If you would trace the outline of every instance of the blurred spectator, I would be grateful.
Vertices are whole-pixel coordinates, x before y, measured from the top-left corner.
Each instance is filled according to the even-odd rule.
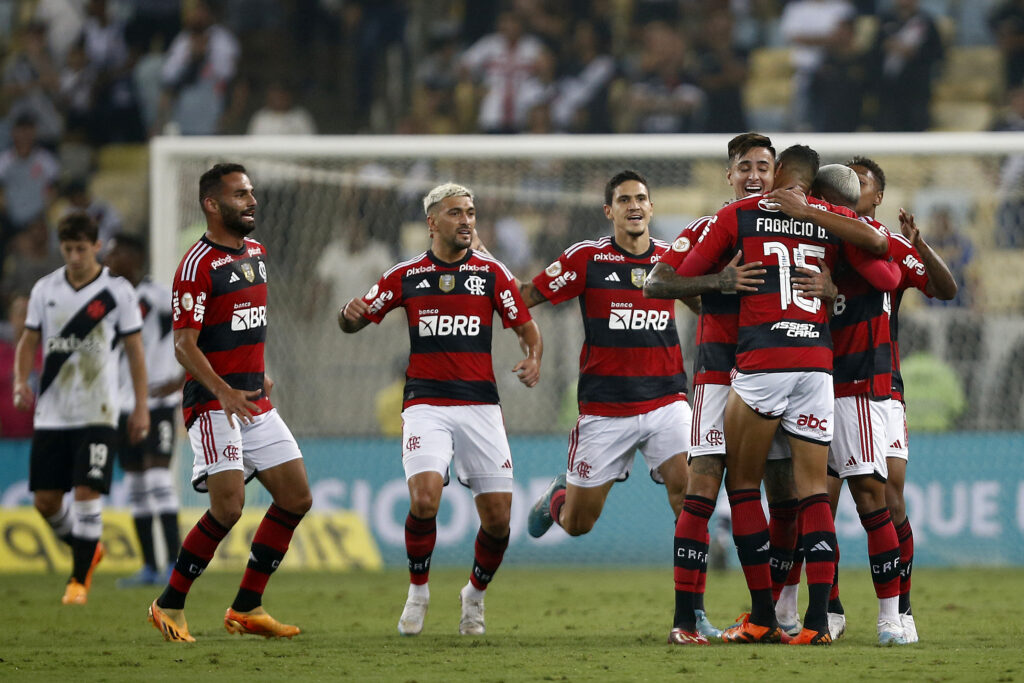
[[[0,438],[27,438],[32,437],[34,412],[15,409],[13,402],[13,373],[16,344],[24,328],[28,305],[28,295],[22,292],[11,301],[7,309],[7,321],[0,323]],[[42,367],[42,346],[37,350],[30,383],[34,387]]]
[[[793,124],[796,130],[804,131],[813,129],[811,100],[813,96],[812,87],[815,75],[825,60],[826,48],[834,40],[842,22],[855,16],[855,8],[844,0],[796,0],[785,5],[780,21],[780,32],[785,42],[792,46],[791,60],[795,69],[793,102]]]
[[[161,100],[158,127],[168,122],[173,124],[172,128],[184,135],[208,135],[217,133],[220,118],[225,108],[227,88],[235,75],[240,48],[237,38],[217,22],[209,0],[196,0],[185,19],[185,28],[172,42],[162,69],[163,94]]]
[[[283,80],[270,82],[266,89],[264,106],[255,112],[250,120],[247,133],[251,135],[316,135],[316,126],[312,116],[307,109],[295,103],[293,89]]]
[[[928,219],[928,242],[933,249],[945,262],[958,286],[956,296],[951,300],[946,301],[930,298],[926,299],[927,303],[933,306],[963,307],[968,308],[973,306],[973,288],[971,280],[970,264],[974,255],[973,243],[955,227],[950,207],[939,206],[934,209]]]
[[[833,39],[826,48],[824,59],[815,73],[811,81],[810,117],[814,130],[821,132],[855,132],[862,123],[862,111],[867,82],[868,66],[865,55],[856,46],[854,17],[841,20],[833,34]]]
[[[20,232],[37,216],[46,214],[56,197],[55,186],[60,170],[60,165],[57,159],[51,152],[36,143],[36,123],[31,114],[23,114],[15,121],[12,131],[12,147],[0,154],[0,185],[3,191],[3,207],[13,232]]]
[[[130,51],[125,36],[125,26],[123,22],[113,20],[109,14],[107,0],[88,0],[86,7],[87,15],[83,28],[82,39],[89,68],[94,74],[90,134],[90,141],[96,144],[105,144],[113,142],[143,142],[146,138],[143,127],[132,74],[138,54]]]
[[[354,296],[363,295],[368,282],[375,282],[383,272],[393,265],[392,252],[388,245],[372,238],[360,222],[351,222],[345,225],[337,224],[336,229],[337,237],[327,244],[320,254],[315,267],[310,299],[311,313],[325,301],[343,302]]]
[[[698,71],[697,82],[706,95],[706,105],[704,131],[710,133],[730,133],[747,130],[742,89],[748,75],[747,63],[748,51],[736,47],[733,38],[733,16],[728,8],[722,7],[705,14],[705,22],[698,36],[697,67]]]
[[[997,45],[1003,56],[1005,81],[1007,87],[1012,88],[1024,84],[1024,0],[1005,0],[991,13],[989,23]]]
[[[154,48],[159,51],[166,49],[181,29],[182,6],[181,0],[132,0],[133,13],[126,28],[126,32],[129,42],[138,48],[141,53],[146,53]]]
[[[530,78],[534,75],[541,56],[543,45],[535,36],[524,33],[522,20],[515,12],[505,11],[499,15],[496,32],[482,37],[462,54],[460,62],[464,75],[484,83],[485,93],[479,106],[478,125],[480,131],[488,133],[513,133],[521,131],[525,127],[528,110],[521,106],[523,91]]]
[[[92,121],[93,98],[96,79],[95,71],[90,65],[84,45],[79,40],[69,51],[63,67],[60,72],[60,84],[57,102],[65,118],[65,137],[80,143],[88,140]]]
[[[36,22],[45,27],[45,38],[50,57],[55,67],[59,68],[63,65],[70,50],[80,39],[85,19],[85,0],[37,0],[33,17]]]
[[[517,118],[521,117],[525,120],[521,131],[536,133],[541,132],[552,133],[551,104],[556,98],[559,92],[557,74],[558,66],[556,54],[545,45],[540,51],[536,61],[533,75],[524,82],[516,102]]]
[[[369,123],[372,107],[384,93],[381,84],[387,80],[382,76],[385,62],[397,51],[400,56],[404,49],[406,10],[404,0],[350,0],[342,4],[342,15],[347,28],[347,38],[353,49],[354,102],[360,105],[355,109],[357,129],[361,129]]]
[[[123,230],[123,220],[116,208],[106,201],[92,196],[87,180],[78,178],[69,181],[64,189],[64,195],[69,203],[63,215],[77,211],[82,211],[89,215],[97,224],[99,231],[98,239],[103,245],[103,253],[105,253],[110,239]]]
[[[944,55],[944,49],[934,19],[919,8],[918,0],[894,0],[892,10],[879,18],[879,26],[871,56],[875,61],[872,76],[878,94],[878,113],[876,129],[882,131],[924,131],[929,127],[932,84]]]
[[[3,277],[0,281],[0,293],[2,293],[2,305],[6,308],[17,296],[26,294],[39,279],[60,267],[63,263],[55,244],[51,243],[50,230],[44,217],[40,215],[33,219],[25,229],[13,237],[8,246],[8,253],[3,263]]]
[[[1015,154],[1007,156],[1001,169],[998,193],[997,226],[995,236],[995,245],[1002,248],[1024,248],[1024,155]],[[1007,93],[1008,110],[995,125],[994,130],[1007,132],[1024,131],[1024,86],[1020,86]]]
[[[3,75],[3,98],[10,102],[8,121],[14,121],[26,114],[34,119],[36,127],[35,135],[41,143],[55,149],[63,131],[63,121],[55,104],[60,85],[59,73],[46,47],[45,26],[37,22],[26,25],[19,33],[19,46],[9,57]]]
[[[643,44],[638,59],[627,75],[630,85],[624,101],[619,103],[621,112],[626,118],[624,124],[628,132],[651,133],[673,133],[700,132],[703,127],[704,92],[696,85],[696,75],[689,67],[685,40],[680,33],[663,21],[654,21],[647,24],[642,31]]]
[[[551,121],[556,131],[599,134],[612,132],[611,114],[609,108],[609,87],[616,72],[616,61],[607,51],[611,41],[606,26],[586,19],[575,23],[570,53],[563,66],[564,76],[559,80],[557,94],[550,108]]]

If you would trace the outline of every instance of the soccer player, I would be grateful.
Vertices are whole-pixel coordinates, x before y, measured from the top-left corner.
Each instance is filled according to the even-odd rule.
[[[867,537],[869,565],[879,607],[877,630],[879,645],[899,645],[907,643],[898,613],[899,573],[899,544],[885,500],[886,464],[886,425],[890,411],[892,358],[890,347],[890,293],[871,286],[860,274],[845,268],[836,281],[837,292],[829,325],[833,343],[834,437],[829,450],[830,499],[834,517],[841,483],[847,482]],[[833,164],[820,168],[815,180],[814,194],[838,205],[854,209],[860,200],[861,190],[857,174],[847,166]],[[838,596],[834,580],[830,599]]]
[[[14,406],[27,411],[36,397],[28,383],[38,345],[44,341],[44,364],[38,387],[30,461],[29,487],[34,493],[34,505],[61,540],[71,546],[73,569],[62,599],[63,604],[86,604],[94,569],[103,556],[101,495],[109,492],[117,440],[119,339],[127,356],[136,407],[126,419],[130,442],[139,442],[149,434],[149,414],[145,406],[147,379],[141,331],[142,323],[135,291],[125,279],[115,276],[97,260],[100,247],[97,224],[86,214],[75,212],[64,217],[58,225],[59,246],[65,265],[37,282],[31,291],[25,328],[16,347],[13,390]],[[63,494],[70,490],[74,490],[72,503]]]
[[[695,294],[722,287],[720,274],[706,275],[725,255],[734,253],[733,266],[746,254],[765,267],[764,284],[741,296],[735,374],[725,410],[726,482],[732,514],[734,536],[752,600],[751,614],[722,634],[726,643],[779,642],[781,637],[772,600],[767,523],[761,510],[760,489],[766,455],[780,423],[787,436],[793,460],[794,481],[799,503],[800,537],[806,553],[810,597],[802,632],[791,642],[798,644],[830,644],[826,608],[832,578],[835,532],[828,501],[825,470],[832,429],[833,396],[830,373],[832,360],[826,313],[820,299],[803,296],[791,283],[793,265],[816,270],[815,262],[824,262],[832,271],[840,254],[872,283],[882,289],[894,286],[898,274],[895,267],[839,239],[848,236],[873,246],[885,241],[884,235],[852,219],[847,223],[832,220],[839,208],[803,197],[818,169],[818,155],[808,147],[796,145],[780,153],[776,171],[776,189],[770,197],[751,197],[733,203],[721,210],[681,266],[680,274],[693,286],[683,294]]]
[[[724,473],[725,445],[723,422],[731,371],[734,366],[740,297],[718,291],[701,294],[693,392],[690,398],[694,418],[690,436],[689,465],[690,473],[683,510],[677,521],[675,539],[676,611],[668,642],[676,644],[706,644],[708,638],[721,636],[721,632],[709,625],[703,607],[708,547],[708,522],[713,512]],[[765,490],[769,501],[773,588],[783,583],[791,563],[796,534],[796,504],[788,449],[783,444],[770,450],[765,473]],[[744,133],[733,138],[728,145],[729,164],[726,178],[734,190],[734,199],[766,193],[772,190],[775,170],[775,151],[769,137],[754,133]],[[644,295],[653,298],[675,298],[674,285],[682,279],[675,272],[710,222],[713,216],[704,216],[685,228],[649,275],[644,287]],[[738,267],[724,262],[719,276],[729,279],[722,288],[730,292],[758,284],[765,271],[753,263]],[[808,284],[815,282],[824,289],[830,282],[827,276],[804,269]],[[777,546],[784,534],[789,540]]]
[[[890,317],[892,362],[892,397],[889,416],[886,425],[888,478],[886,482],[886,502],[900,543],[900,581],[899,604],[900,622],[910,643],[919,641],[910,601],[911,576],[913,563],[913,536],[903,494],[909,454],[902,380],[899,369],[898,314],[904,292],[913,287],[934,298],[950,300],[956,296],[957,284],[946,264],[927,243],[915,224],[914,216],[901,209],[899,215],[902,235],[889,233],[893,258],[901,270],[901,281],[892,293]],[[846,163],[857,173],[862,191],[855,211],[873,224],[876,210],[883,200],[886,176],[877,163],[867,157],[856,157]]]
[[[497,312],[504,326],[514,329],[526,356],[512,368],[522,383],[531,388],[538,383],[543,349],[541,335],[504,264],[470,247],[475,235],[476,211],[472,191],[460,185],[448,183],[432,188],[422,200],[431,243],[428,251],[389,269],[365,295],[349,300],[338,313],[338,324],[345,333],[355,333],[402,306],[409,322],[410,353],[403,406],[402,458],[410,495],[410,510],[404,527],[411,583],[398,626],[401,635],[419,635],[429,606],[429,569],[436,538],[436,516],[452,462],[459,482],[471,489],[480,519],[470,580],[460,591],[461,611],[459,634],[480,635],[485,632],[484,595],[508,548],[513,484],[513,465],[499,403],[491,355],[493,313]]]
[[[231,633],[290,638],[301,632],[298,627],[280,623],[262,608],[262,597],[269,578],[283,560],[294,532],[312,502],[303,460],[294,438],[269,399],[273,383],[265,374],[264,347],[267,331],[267,260],[264,246],[248,236],[256,226],[257,199],[245,167],[234,163],[219,163],[204,173],[199,180],[199,198],[207,229],[203,237],[187,250],[175,274],[171,297],[175,356],[187,372],[183,395],[183,414],[194,456],[192,484],[197,491],[209,492],[210,508],[186,536],[165,590],[149,607],[149,620],[170,642],[192,642],[183,610],[191,585],[207,567],[218,546],[242,514],[246,482],[255,476],[274,499],[252,539],[248,563],[236,597],[224,616],[224,627]]]
[[[581,351],[578,399],[580,416],[570,435],[566,472],[557,476],[530,510],[528,532],[539,538],[556,522],[572,537],[588,533],[599,517],[612,485],[629,477],[637,448],[642,452],[653,481],[664,484],[673,513],[678,517],[686,490],[688,435],[691,414],[686,399],[686,379],[675,321],[674,301],[644,299],[642,288],[647,275],[670,245],[651,237],[648,226],[654,211],[647,179],[636,171],[625,170],[612,177],[605,185],[604,214],[612,222],[612,235],[571,245],[541,273],[522,286],[523,297],[529,307],[548,300],[554,305],[578,298],[586,337]]]
[[[135,406],[125,355],[121,362],[121,415],[119,423],[118,457],[124,471],[130,509],[143,557],[143,567],[135,575],[119,580],[117,584],[121,588],[162,584],[169,576],[180,546],[178,523],[178,499],[169,465],[173,454],[175,439],[175,409],[180,402],[184,374],[174,355],[170,290],[146,276],[147,254],[144,242],[133,234],[117,234],[104,260],[112,274],[124,277],[135,287],[143,322],[142,334],[149,385],[148,407],[151,427],[149,436],[137,445],[130,442],[127,427],[128,419]],[[159,520],[169,566],[158,568],[153,533],[154,517]]]

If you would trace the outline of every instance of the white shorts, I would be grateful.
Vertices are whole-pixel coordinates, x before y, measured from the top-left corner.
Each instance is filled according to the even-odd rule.
[[[511,492],[513,488],[513,465],[500,407],[496,404],[443,406],[420,404],[411,406],[402,412],[403,426],[402,458],[406,479],[423,472],[438,472],[448,481],[449,466],[454,462],[455,472],[459,482],[471,489],[474,495],[496,492]]]
[[[781,418],[780,426],[786,433],[813,443],[828,445],[833,435],[834,394],[832,376],[824,372],[774,372],[766,373],[737,374],[731,386],[749,407],[767,418]]]
[[[886,431],[886,439],[888,446],[885,457],[898,458],[907,461],[909,456],[909,436],[907,428],[905,403],[898,400],[890,400]]]
[[[237,416],[233,417],[234,427],[229,426],[226,414],[223,410],[212,411],[201,414],[189,428],[188,433],[194,456],[194,462],[191,482],[196,491],[207,492],[206,480],[208,476],[220,472],[232,470],[243,470],[246,483],[258,473],[302,456],[293,436],[275,408],[265,413],[254,415],[251,424],[242,425]]]
[[[657,483],[664,483],[657,471],[660,465],[675,455],[688,452],[691,416],[690,405],[681,400],[636,416],[613,417],[589,415],[581,415],[570,435],[567,468],[567,482],[580,487],[595,487],[610,481],[623,481],[629,477],[637,449],[641,450],[652,477]]]
[[[688,459],[709,455],[722,456],[726,454],[724,431],[724,413],[730,386],[718,384],[695,385],[691,394],[692,422]],[[783,460],[791,457],[788,441],[785,434],[780,428],[773,439],[767,460]]]
[[[829,451],[829,469],[841,479],[861,475],[874,475],[883,481],[887,478],[886,447],[886,426],[890,409],[888,401],[872,401],[864,394],[835,398],[835,435]]]

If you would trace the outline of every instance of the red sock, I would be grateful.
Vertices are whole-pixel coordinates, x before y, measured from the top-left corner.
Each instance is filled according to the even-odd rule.
[[[271,503],[253,538],[249,561],[241,582],[241,589],[252,591],[261,596],[271,575],[278,567],[288,549],[292,537],[297,526],[303,517],[287,511]]]
[[[405,542],[407,553],[410,576],[410,583],[420,585],[428,583],[431,556],[436,542],[436,517],[421,519],[414,516],[410,512],[407,516],[405,527]]]
[[[914,552],[913,532],[908,517],[896,529],[900,552],[900,603],[899,608],[901,613],[908,613],[911,608],[910,602],[911,580]]]
[[[860,516],[862,524],[867,533],[869,562],[876,595],[879,599],[897,597],[900,591],[900,578],[899,567],[900,549],[897,534],[891,522],[889,511],[885,507]]]
[[[502,562],[503,556],[509,542],[509,534],[499,540],[480,528],[475,542],[474,562],[470,580],[473,586],[480,590],[485,590]]]
[[[773,600],[777,601],[793,565],[793,559],[798,537],[797,515],[799,502],[795,499],[769,505],[769,516],[768,527],[770,543],[769,553]]]
[[[769,564],[769,537],[767,523],[761,505],[760,489],[737,489],[729,492],[734,540],[747,585],[751,595],[751,614],[750,621],[757,625],[770,626],[774,621],[774,611],[771,599],[771,576]]]
[[[697,596],[703,593],[706,576],[707,556],[709,545],[708,522],[714,510],[715,501],[698,496],[688,495],[685,499],[683,508],[677,520],[674,537],[674,567],[673,572],[676,595],[676,614],[674,618],[674,627],[691,631],[695,630],[695,617],[693,611],[696,607]]]
[[[827,607],[835,573],[835,562],[837,543],[828,495],[823,493],[810,496],[801,501],[799,516],[801,528],[801,543],[804,551],[808,589],[808,605],[805,615],[805,627],[819,631],[827,630]]]
[[[552,495],[549,509],[553,521],[561,526],[559,518],[560,516],[560,512],[565,502],[566,494],[566,489],[560,489]]]
[[[181,607],[184,603],[184,597],[188,592],[192,584],[205,569],[212,558],[219,544],[228,533],[229,528],[221,525],[208,510],[187,535],[184,541],[169,581],[169,587],[179,594],[174,598],[180,598]],[[180,608],[177,604],[169,604],[165,601],[159,601],[158,605],[163,607]]]

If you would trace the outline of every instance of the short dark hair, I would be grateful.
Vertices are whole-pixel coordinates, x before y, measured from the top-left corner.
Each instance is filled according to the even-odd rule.
[[[862,156],[855,156],[844,165],[851,167],[854,166],[861,166],[867,169],[876,178],[880,190],[884,191],[886,183],[885,175],[882,169],[873,159]]]
[[[795,170],[799,173],[806,174],[809,185],[812,182],[820,166],[820,156],[816,151],[808,146],[796,144],[789,147],[782,151],[778,156],[777,160],[779,164],[783,164],[789,167],[791,172]]]
[[[758,148],[765,148],[770,152],[773,159],[776,157],[776,151],[769,137],[758,133],[751,132],[747,132],[738,135],[729,141],[727,150],[730,165],[736,160],[748,153],[751,149]]]
[[[111,242],[116,246],[120,248],[124,248],[135,253],[145,260],[148,254],[146,242],[141,236],[129,233],[117,233],[111,238]]]
[[[211,168],[202,175],[199,182],[199,198],[201,203],[205,198],[213,196],[219,191],[221,186],[223,177],[235,173],[240,173],[247,174],[245,167],[237,163],[218,163]]]
[[[64,216],[59,222],[57,233],[59,242],[72,241],[87,241],[94,244],[98,238],[98,226],[94,219],[83,211],[75,211]]]
[[[617,187],[623,183],[630,180],[636,181],[644,185],[650,196],[650,187],[646,178],[640,173],[634,170],[626,169],[616,174],[607,182],[604,193],[605,199],[605,205],[611,205],[614,196],[614,192]]]

